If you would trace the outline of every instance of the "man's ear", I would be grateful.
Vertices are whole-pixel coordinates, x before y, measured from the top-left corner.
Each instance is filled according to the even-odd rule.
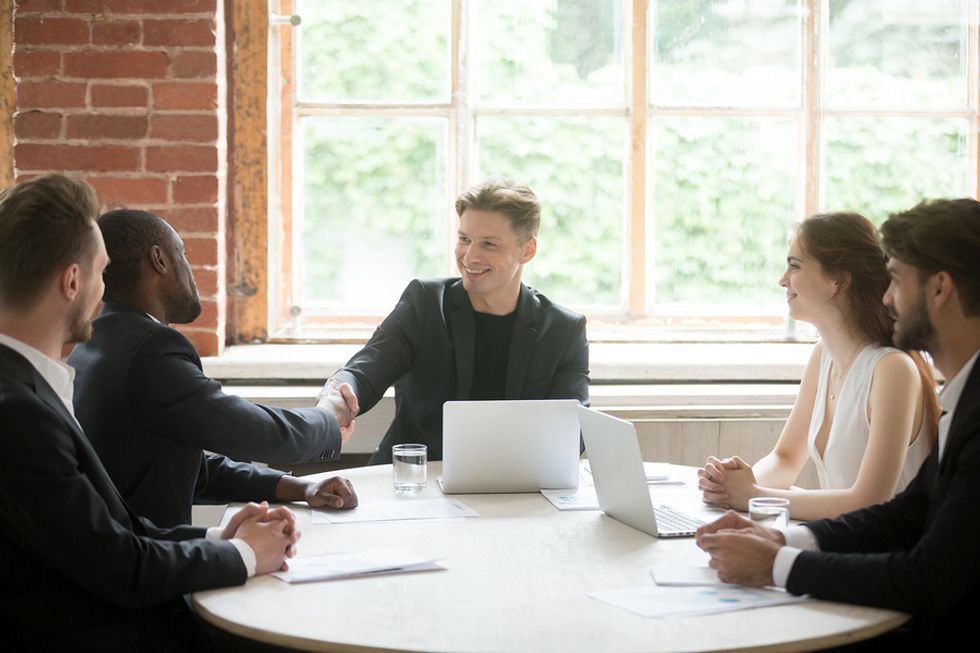
[[[523,244],[520,263],[524,264],[530,261],[536,255],[536,244],[537,246],[536,236],[532,236]]]
[[[81,268],[79,264],[73,263],[64,270],[60,277],[60,290],[62,294],[67,300],[72,301],[76,298],[81,288]]]
[[[157,273],[161,275],[166,275],[170,268],[170,261],[166,254],[161,247],[157,245],[153,245],[150,249],[149,254],[150,264]]]
[[[929,279],[926,292],[927,299],[935,308],[941,308],[949,302],[956,291],[954,281],[947,271],[939,271]]]

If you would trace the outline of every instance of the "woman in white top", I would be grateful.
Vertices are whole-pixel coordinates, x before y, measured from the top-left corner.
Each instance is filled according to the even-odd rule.
[[[805,520],[831,517],[889,499],[912,479],[929,452],[936,435],[939,411],[931,369],[917,352],[907,353],[891,347],[894,319],[881,301],[889,282],[884,255],[875,227],[859,214],[837,213],[811,216],[801,224],[787,254],[787,269],[779,283],[786,289],[790,317],[813,324],[821,336],[804,371],[799,394],[774,450],[751,467],[737,456],[723,461],[711,456],[699,474],[699,486],[707,503],[745,510],[750,497],[769,496],[789,498],[791,517]],[[792,487],[809,456],[816,463],[821,489],[805,490]]]

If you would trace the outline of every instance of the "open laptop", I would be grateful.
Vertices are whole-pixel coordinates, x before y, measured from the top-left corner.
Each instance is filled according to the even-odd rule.
[[[682,537],[693,536],[696,529],[705,522],[665,506],[654,507],[644,469],[634,424],[585,407],[578,406],[578,415],[600,507],[609,516],[627,525],[656,537]]]
[[[501,493],[536,492],[541,489],[578,487],[580,434],[576,400],[505,400],[501,401],[450,401],[443,405],[443,460],[440,484],[444,493]]]

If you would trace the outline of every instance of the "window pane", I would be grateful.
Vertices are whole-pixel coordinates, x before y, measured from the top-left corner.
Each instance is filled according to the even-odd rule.
[[[969,194],[967,142],[967,124],[965,120],[950,119],[872,118],[828,118],[825,123],[826,149],[826,187],[824,205],[827,210],[855,210],[880,223],[889,213],[909,208],[923,199],[941,197],[961,197]]]
[[[504,175],[528,183],[542,202],[542,222],[539,234],[537,256],[525,267],[524,280],[554,301],[571,306],[596,305],[616,306],[621,304],[625,192],[623,166],[626,124],[624,118],[572,118],[486,117],[478,121],[479,176]]]
[[[305,118],[302,123],[304,167],[302,185],[303,214],[299,233],[303,259],[302,284],[296,293],[304,302],[323,301],[347,307],[372,308],[374,312],[390,310],[408,281],[414,277],[442,275],[447,266],[448,238],[446,231],[447,194],[445,178],[446,123],[438,119]]]
[[[542,101],[550,103],[592,103],[605,100],[621,101],[624,94],[624,74],[622,41],[623,25],[623,0],[560,0],[526,1],[480,0],[472,3],[471,30],[476,88],[481,99]]]
[[[778,300],[782,293],[777,283],[783,268],[790,229],[794,219],[795,173],[795,130],[792,121],[773,119],[717,118],[662,118],[653,122],[655,155],[653,201],[655,257],[655,298],[657,305],[676,302],[713,307],[702,312],[714,312],[740,304],[758,304]]]
[[[966,46],[967,0],[858,0],[830,0],[830,49],[827,97],[834,105],[896,104],[902,106],[963,106],[966,102]]]
[[[800,14],[797,0],[658,0],[650,14],[653,43],[650,88],[652,102],[657,105],[681,105],[762,106],[795,105],[799,102],[800,80]]]
[[[337,101],[394,101],[449,100],[449,61],[450,3],[445,0],[400,0],[396,2],[373,2],[345,0],[303,0],[297,8],[301,16],[299,62],[300,76],[299,95],[304,100]]]

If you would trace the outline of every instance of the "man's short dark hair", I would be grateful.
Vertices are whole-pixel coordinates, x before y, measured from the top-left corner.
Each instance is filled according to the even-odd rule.
[[[980,203],[972,198],[925,201],[906,211],[890,215],[881,228],[884,249],[888,256],[915,267],[925,276],[944,270],[953,278],[967,316],[980,316],[980,251]]]
[[[95,191],[83,181],[56,174],[50,174],[21,183],[0,192],[0,306],[27,309],[37,301],[52,278],[75,262],[89,272],[93,263],[96,239],[92,230],[94,221],[99,212],[99,203]]]
[[[149,252],[152,246],[157,245],[171,254],[170,227],[163,219],[147,211],[126,209],[109,211],[98,218],[98,225],[102,232],[110,262],[103,275],[105,285],[104,300],[111,301],[122,299],[124,295],[133,289],[139,281],[141,261]]]

